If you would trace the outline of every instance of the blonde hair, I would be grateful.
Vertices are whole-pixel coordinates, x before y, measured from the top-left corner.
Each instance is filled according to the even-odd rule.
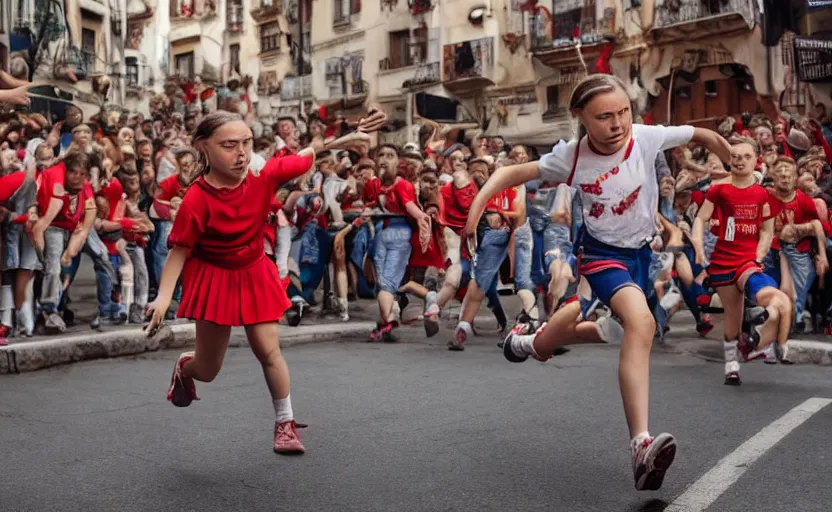
[[[617,90],[621,90],[630,98],[632,119],[636,117],[635,107],[626,85],[623,81],[614,75],[604,74],[592,74],[581,80],[575,87],[570,98],[569,106],[570,112],[585,108],[589,103],[593,99],[599,95],[613,92]],[[579,141],[587,132],[583,125],[578,120],[577,133]]]

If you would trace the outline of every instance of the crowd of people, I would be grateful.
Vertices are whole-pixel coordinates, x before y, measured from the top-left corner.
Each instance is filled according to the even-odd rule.
[[[686,308],[703,338],[714,328],[710,314],[724,313],[725,384],[738,385],[742,360],[789,364],[789,338],[796,332],[831,333],[827,251],[832,199],[832,126],[821,104],[804,116],[783,114],[773,120],[757,113],[721,119],[717,130],[632,124],[636,115],[624,84],[610,75],[590,75],[575,88],[569,107],[581,126],[578,138],[560,141],[542,157],[531,147],[421,119],[420,141],[401,146],[377,141],[388,116],[374,106],[352,121],[330,106],[253,131],[235,114],[194,109],[146,118],[135,112],[103,112],[89,120],[73,105],[59,121],[26,110],[25,86],[0,73],[0,101],[21,105],[0,115],[0,193],[3,263],[0,293],[0,336],[32,336],[39,325],[48,333],[62,333],[75,320],[70,301],[73,280],[86,253],[95,269],[98,309],[90,325],[97,329],[103,322],[144,324],[149,313],[151,331],[175,316],[197,319],[197,353],[184,353],[177,362],[168,399],[183,407],[196,398],[193,380],[210,381],[220,369],[223,355],[199,340],[227,338],[231,325],[244,325],[264,369],[276,410],[275,449],[281,453],[302,451],[289,401],[288,374],[277,344],[276,320],[297,326],[308,309],[317,306],[349,322],[351,303],[358,298],[377,300],[379,318],[367,341],[394,342],[409,300],[419,299],[426,336],[438,335],[443,312],[455,300],[462,304],[447,348],[461,352],[474,334],[474,321],[484,301],[507,336],[501,346],[508,361],[547,360],[570,343],[622,343],[621,385],[631,436],[637,489],[657,489],[676,452],[671,435],[650,436],[647,430],[647,368],[652,340],[662,340],[674,315]],[[512,284],[522,308],[507,315],[498,292],[500,284]]]

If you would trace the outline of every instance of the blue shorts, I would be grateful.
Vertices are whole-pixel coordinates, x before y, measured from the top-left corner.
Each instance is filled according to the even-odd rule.
[[[765,288],[769,287],[778,288],[777,282],[769,275],[763,272],[757,272],[748,277],[745,286],[744,294],[752,302],[756,304],[756,295]]]
[[[749,271],[754,271],[747,279],[743,290],[746,297],[753,302],[757,294],[764,288],[769,287],[778,288],[778,284],[772,276],[764,272],[762,268],[755,262],[747,262],[731,270],[721,268],[709,267],[708,272],[708,277],[709,283],[712,288],[716,288],[735,285],[740,278]]]
[[[594,297],[609,306],[614,295],[623,288],[631,286],[639,288],[647,295],[651,286],[649,278],[649,272],[652,260],[652,251],[648,244],[636,249],[617,248],[594,239],[588,233],[584,233],[580,248],[580,254],[578,267],[579,273],[582,277],[586,278],[592,290]]]

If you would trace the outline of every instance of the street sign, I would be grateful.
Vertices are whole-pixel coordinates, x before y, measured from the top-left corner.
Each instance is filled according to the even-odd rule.
[[[816,39],[804,37],[794,37],[794,59],[799,79],[806,82],[822,81],[832,78],[832,40],[824,39]]]
[[[832,0],[808,0],[808,5],[810,10],[815,10],[827,8],[832,7]]]

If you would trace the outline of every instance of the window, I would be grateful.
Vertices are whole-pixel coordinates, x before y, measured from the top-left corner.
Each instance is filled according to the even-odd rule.
[[[229,32],[235,33],[241,31],[243,26],[243,3],[239,0],[230,0],[227,5],[227,25]]]
[[[325,60],[325,79],[330,98],[335,98],[343,96],[346,92],[346,83],[344,73],[344,69],[340,58],[335,58]]]
[[[265,52],[280,49],[280,31],[279,24],[275,22],[265,24],[260,27],[261,33],[260,40],[261,52]]]
[[[232,70],[239,74],[241,73],[240,68],[240,44],[234,44],[229,47],[230,53],[230,64]]]
[[[542,116],[545,118],[554,118],[565,114],[566,109],[560,106],[560,86],[556,85],[546,87],[546,109]]]
[[[181,76],[188,77],[194,77],[194,52],[189,52],[175,56],[175,73]]]
[[[718,95],[717,88],[717,84],[715,80],[709,80],[705,82],[705,97],[715,97]]]
[[[6,15],[6,1],[0,1],[0,34],[5,33]]]
[[[334,23],[339,24],[345,24],[350,22],[350,14],[358,14],[361,10],[361,0],[333,0],[334,4]]]
[[[139,87],[139,69],[138,62],[137,58],[133,57],[128,57],[125,59],[126,69],[126,73],[127,85],[133,87]]]
[[[96,42],[96,31],[82,27],[82,49],[83,61],[89,73],[94,70]]]
[[[389,33],[389,49],[390,69],[395,69],[416,64],[422,62],[426,59],[428,50],[427,45],[427,31],[426,27],[421,27],[413,32],[414,37],[411,41],[409,30],[406,30]]]

